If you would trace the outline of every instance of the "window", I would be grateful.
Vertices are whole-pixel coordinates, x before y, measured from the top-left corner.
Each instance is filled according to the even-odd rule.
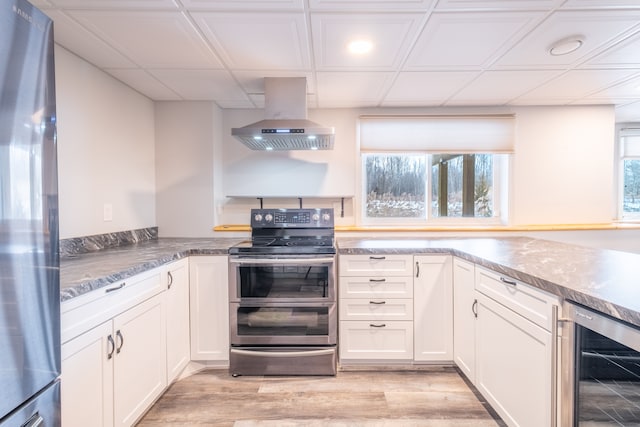
[[[640,220],[640,129],[628,128],[622,128],[619,133],[620,139],[620,166],[621,198],[620,215],[623,220]]]
[[[514,120],[511,116],[412,117],[361,117],[360,129],[362,164],[362,198],[361,223],[369,224],[423,225],[429,223],[448,224],[471,223],[475,224],[498,223],[505,220],[506,168],[508,164],[508,153],[512,152]]]
[[[364,200],[363,223],[393,223],[418,224],[427,221],[453,222],[457,218],[470,218],[475,222],[499,221],[500,208],[496,196],[497,169],[493,165],[501,163],[500,155],[475,153],[469,154],[430,154],[363,153]]]

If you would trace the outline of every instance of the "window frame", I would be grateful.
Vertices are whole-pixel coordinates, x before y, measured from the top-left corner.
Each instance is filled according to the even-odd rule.
[[[640,154],[632,155],[625,155],[625,138],[632,136],[640,137],[640,123],[630,123],[621,125],[617,128],[617,142],[616,147],[617,155],[618,183],[617,187],[618,193],[617,202],[618,220],[622,222],[640,222],[640,212],[633,212],[625,213],[624,209],[625,177],[625,171],[624,164],[625,160],[635,160],[640,161]],[[640,153],[640,148],[637,149]]]
[[[502,225],[506,223],[507,207],[505,202],[509,197],[505,194],[508,190],[507,180],[510,157],[509,153],[483,152],[445,153],[437,153],[426,151],[379,151],[360,151],[359,174],[360,183],[359,188],[360,207],[358,211],[359,215],[358,222],[365,226],[374,226],[413,227],[420,226],[424,227],[433,226],[479,226]],[[434,156],[444,154],[488,154],[493,156],[493,217],[487,217],[436,217],[432,215],[431,209],[433,202],[431,187],[432,181],[431,174],[432,160]],[[371,217],[366,216],[367,203],[366,156],[379,155],[400,156],[404,155],[417,156],[424,156],[427,167],[425,179],[425,216],[420,218],[392,217],[385,218]]]

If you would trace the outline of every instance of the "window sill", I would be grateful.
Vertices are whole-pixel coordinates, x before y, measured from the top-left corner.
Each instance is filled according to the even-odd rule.
[[[335,226],[335,232],[497,232],[532,231],[562,231],[595,230],[621,230],[640,229],[640,223],[617,222],[615,223],[589,224],[555,224],[533,225],[509,226],[494,225],[482,226],[418,226],[414,227],[400,226]],[[213,230],[217,232],[250,232],[252,228],[248,225],[237,224],[239,225],[222,225],[214,227]]]

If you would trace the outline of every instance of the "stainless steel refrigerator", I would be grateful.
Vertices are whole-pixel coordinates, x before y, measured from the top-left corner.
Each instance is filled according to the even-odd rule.
[[[60,315],[58,215],[55,101],[53,45],[53,26],[50,19],[25,0],[1,0],[0,5],[0,427],[27,426],[60,426]]]

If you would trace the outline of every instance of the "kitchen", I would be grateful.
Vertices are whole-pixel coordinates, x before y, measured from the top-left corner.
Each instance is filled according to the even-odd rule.
[[[415,97],[402,103],[398,98],[382,101],[384,94],[398,94],[388,86],[397,63],[380,62],[354,70],[363,74],[346,75],[351,62],[331,63],[335,58],[314,57],[320,71],[306,72],[309,52],[296,71],[258,69],[246,62],[248,57],[261,58],[258,40],[270,32],[260,32],[240,46],[230,46],[220,53],[227,68],[236,63],[248,76],[246,92],[231,92],[237,83],[229,79],[208,88],[224,88],[213,103],[205,89],[188,86],[205,66],[201,64],[180,65],[193,58],[177,55],[172,65],[163,53],[171,44],[157,33],[139,30],[145,19],[127,21],[136,30],[160,42],[140,41],[147,56],[131,67],[131,53],[116,36],[121,29],[106,18],[101,28],[100,12],[109,7],[97,2],[88,10],[84,2],[76,9],[70,1],[37,2],[40,7],[69,26],[60,25],[56,59],[57,71],[60,208],[60,238],[65,239],[158,226],[159,237],[246,237],[247,226],[222,231],[225,225],[248,224],[248,209],[258,207],[258,196],[269,206],[297,207],[300,197],[305,206],[327,205],[346,215],[336,215],[337,238],[369,236],[436,237],[447,236],[526,235],[607,248],[638,252],[638,230],[611,223],[616,214],[615,123],[639,121],[633,110],[634,95],[624,88],[633,86],[632,56],[613,65],[607,80],[585,88],[573,88],[578,94],[562,96],[555,91],[596,67],[579,53],[570,59],[527,68],[517,75],[537,74],[523,88],[504,85],[510,65],[485,74],[503,84],[490,89],[493,98],[451,98],[464,85],[460,83],[445,94],[439,84],[411,86],[406,92]],[[358,117],[385,114],[515,114],[517,120],[514,153],[512,159],[508,223],[500,230],[483,231],[460,229],[448,231],[425,227],[401,231],[358,230],[360,194],[359,184]],[[263,119],[260,79],[269,75],[312,75],[310,119],[336,127],[336,141],[333,151],[274,153],[250,152],[230,136],[230,129]],[[549,10],[564,7],[588,23],[590,15],[606,16],[620,24],[615,33],[589,47],[593,35],[586,33],[585,46],[592,55],[613,43],[624,52],[631,52],[637,12],[632,2],[607,2],[595,7],[593,2],[549,1],[542,7],[531,2],[500,10],[499,2],[486,2],[485,16],[502,13],[522,24],[509,40],[529,48],[538,39],[523,37],[533,23],[542,23]],[[481,73],[504,49],[502,37],[475,62],[448,68],[434,61],[430,66],[400,61],[417,77],[435,76],[441,78],[448,73]],[[358,11],[354,15],[380,16],[384,3],[374,12],[358,2],[340,2],[347,6],[320,1],[311,3],[339,35],[346,6]],[[507,102],[541,85],[545,79],[572,71],[556,85],[550,84],[542,101]],[[164,69],[167,76],[176,68],[189,68],[191,77],[164,80],[173,84],[157,86],[160,70],[152,80],[144,79],[144,67]],[[238,15],[248,23],[238,29],[260,22],[264,11],[240,11],[226,2],[216,2],[215,7],[230,8],[228,15]],[[281,20],[283,15],[299,23],[298,2],[272,2],[283,10],[268,14]],[[147,98],[91,64],[101,65],[133,86],[137,75],[142,80],[138,90],[156,95]],[[156,2],[153,14],[173,22],[172,2]],[[406,9],[398,15],[415,13],[413,2],[388,2]],[[359,91],[360,101],[340,100],[336,94]],[[611,97],[598,91],[619,83],[622,91]],[[470,56],[471,47],[463,45],[454,60]],[[464,2],[439,2],[438,7],[465,7]],[[269,29],[279,36],[284,24],[277,20]],[[430,11],[435,2],[423,1],[419,7]],[[397,51],[407,55],[406,44],[399,43]],[[325,39],[314,40],[316,48],[324,47]],[[121,17],[117,11],[105,11],[106,16]],[[183,47],[184,54],[203,51]],[[234,40],[238,32],[221,35]],[[244,52],[252,43],[257,51]],[[368,71],[375,80],[363,80]],[[143,5],[134,4],[139,15]],[[568,160],[572,174],[566,174]]]

